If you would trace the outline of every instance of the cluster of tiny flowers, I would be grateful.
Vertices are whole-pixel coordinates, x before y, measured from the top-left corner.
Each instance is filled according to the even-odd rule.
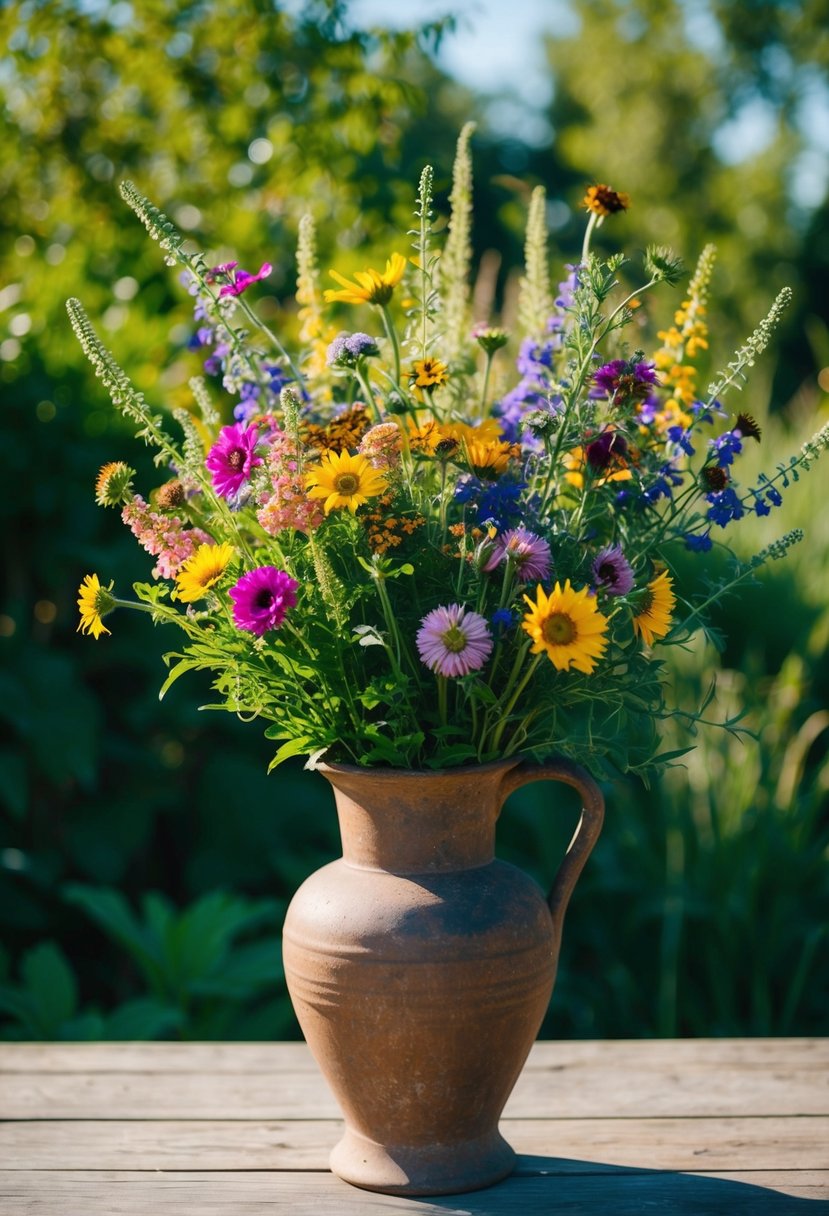
[[[351,333],[343,332],[338,335],[329,345],[326,352],[326,362],[330,367],[351,368],[355,367],[359,358],[376,357],[379,353],[379,349],[374,339],[369,335],[362,332]]]
[[[399,466],[402,447],[401,428],[395,423],[381,423],[372,427],[365,433],[360,441],[358,452],[369,459],[373,467],[386,472]]]
[[[127,525],[146,552],[158,559],[152,573],[154,578],[174,579],[183,564],[192,557],[199,545],[212,543],[210,536],[197,527],[187,528],[179,518],[153,511],[140,495],[135,495],[130,503],[126,504],[122,511],[122,520]]]
[[[291,436],[278,430],[272,437],[267,456],[267,467],[269,491],[257,513],[258,522],[269,534],[275,536],[285,529],[293,529],[307,534],[319,526],[323,519],[323,511],[318,500],[308,498],[301,471],[299,445]]]

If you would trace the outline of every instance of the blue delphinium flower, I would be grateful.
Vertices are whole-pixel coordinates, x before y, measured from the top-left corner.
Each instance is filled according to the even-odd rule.
[[[710,551],[713,545],[709,531],[702,533],[689,533],[685,535],[684,540],[685,546],[689,551],[702,553]]]
[[[707,501],[711,504],[707,513],[707,518],[722,527],[726,527],[731,521],[742,518],[745,514],[743,506],[738,496],[732,487],[729,486],[721,490],[706,495]]]
[[[476,522],[480,524],[490,522],[500,531],[516,526],[522,521],[523,509],[520,499],[522,492],[528,487],[525,481],[502,479],[496,482],[484,482],[472,475],[467,475],[459,480],[455,490],[455,497],[457,501],[474,507],[476,514]]]
[[[733,463],[734,456],[740,454],[742,450],[742,436],[735,431],[731,430],[725,432],[715,439],[709,441],[710,447],[716,454],[717,464],[724,467]]]

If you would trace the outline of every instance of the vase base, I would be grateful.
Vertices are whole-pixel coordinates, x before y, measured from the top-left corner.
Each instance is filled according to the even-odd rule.
[[[415,1196],[458,1194],[481,1189],[499,1182],[512,1172],[516,1159],[515,1152],[497,1131],[486,1136],[459,1143],[418,1146],[383,1146],[347,1127],[343,1138],[332,1150],[330,1161],[332,1171],[343,1180],[359,1188],[392,1195]]]

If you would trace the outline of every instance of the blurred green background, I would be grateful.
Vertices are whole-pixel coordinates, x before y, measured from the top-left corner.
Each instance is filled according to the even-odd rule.
[[[3,562],[0,613],[0,1035],[10,1038],[272,1038],[298,1035],[280,973],[278,937],[286,902],[303,877],[338,853],[333,803],[323,779],[288,765],[266,778],[270,749],[257,727],[198,712],[208,681],[181,682],[158,704],[166,636],[126,613],[99,643],[75,634],[77,585],[89,570],[125,589],[151,567],[116,515],[93,505],[94,475],[107,459],[137,463],[142,491],[154,485],[151,465],[84,362],[66,321],[64,298],[78,295],[118,359],[155,407],[182,403],[199,362],[186,346],[192,330],[188,298],[117,194],[117,182],[129,176],[217,261],[276,265],[260,295],[263,313],[290,340],[295,329],[293,253],[299,216],[309,208],[319,220],[321,263],[348,271],[402,248],[420,168],[431,162],[443,212],[460,125],[475,118],[476,258],[482,259],[481,300],[508,309],[521,254],[526,201],[535,183],[547,186],[555,272],[579,252],[583,187],[599,179],[633,195],[631,212],[601,230],[600,245],[640,251],[649,240],[673,245],[692,265],[706,240],[717,242],[711,368],[726,362],[786,282],[795,290],[795,307],[739,404],[763,422],[762,463],[771,468],[826,420],[829,380],[827,174],[829,7],[824,0],[739,5],[698,0],[571,0],[551,7],[545,40],[533,43],[552,88],[546,102],[486,94],[447,75],[446,62],[476,55],[474,5],[457,3],[456,17],[384,29],[383,4],[200,3],[196,0],[11,0],[0,13],[2,136],[0,140],[0,358]],[[829,527],[825,505],[826,467],[809,475],[771,519],[744,521],[734,543],[747,556],[790,527],[804,527],[807,541],[716,614],[727,648],[680,653],[671,670],[679,702],[691,707],[717,671],[717,718],[744,704],[758,743],[706,729],[686,762],[651,791],[625,781],[608,790],[608,824],[571,905],[555,998],[542,1033],[547,1037],[825,1033],[829,979],[827,843],[829,836]],[[572,829],[575,807],[538,786],[514,796],[502,818],[499,851],[548,885]],[[388,0],[389,21],[407,12]],[[665,321],[678,301],[662,297]]]

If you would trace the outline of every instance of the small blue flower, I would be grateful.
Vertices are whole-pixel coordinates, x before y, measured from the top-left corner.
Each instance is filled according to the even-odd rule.
[[[515,619],[512,612],[508,609],[503,608],[495,611],[490,618],[490,623],[496,635],[502,632],[505,632],[513,626]]]
[[[773,506],[778,507],[782,504],[782,497],[779,492],[775,487],[769,486],[766,490],[766,496]]]
[[[742,450],[742,438],[736,431],[726,431],[720,436],[710,441],[710,446],[717,455],[717,462],[720,466],[724,467],[733,463],[734,456],[740,454]]]
[[[668,439],[689,456],[694,455],[695,450],[690,441],[690,431],[676,425],[668,428],[667,433]]]
[[[756,497],[752,505],[756,514],[759,516],[765,516],[770,514],[771,509],[768,503],[761,497]]]
[[[707,500],[711,505],[707,513],[707,518],[722,527],[726,527],[731,521],[742,518],[745,513],[739,498],[731,486],[724,489],[706,495]]]
[[[684,536],[685,548],[692,552],[707,552],[711,550],[713,543],[710,537],[710,533],[707,531],[700,534],[689,533]]]

